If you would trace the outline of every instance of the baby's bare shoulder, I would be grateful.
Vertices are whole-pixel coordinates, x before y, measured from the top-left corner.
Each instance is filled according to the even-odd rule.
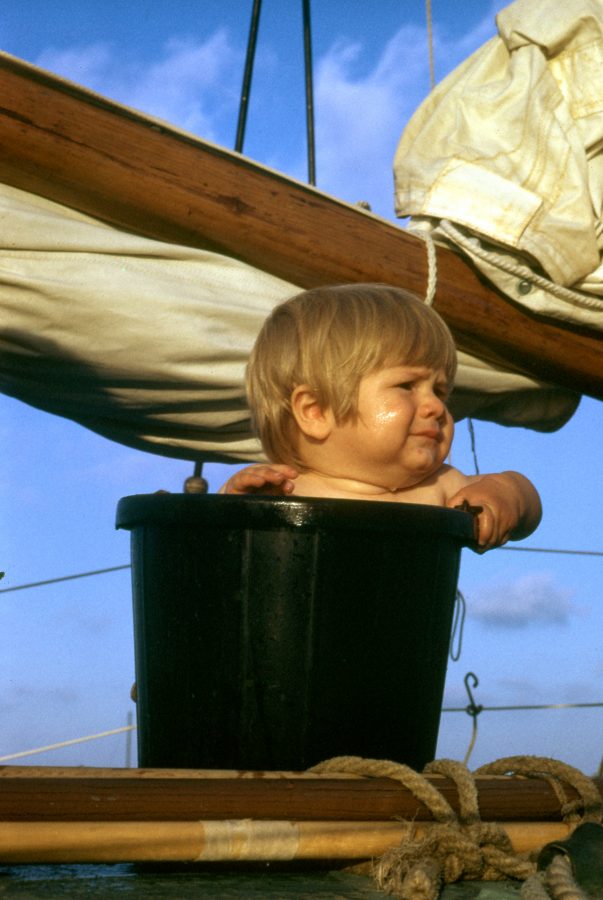
[[[399,502],[407,502],[441,506],[446,505],[447,500],[460,490],[467,482],[466,477],[454,467],[447,465],[442,465],[438,470],[427,478],[409,487],[396,492],[395,499]]]
[[[474,476],[468,476],[452,465],[447,464],[443,464],[435,475],[436,478],[447,483],[458,483],[459,485],[463,485],[469,483],[474,480]],[[475,476],[476,479],[479,476]]]

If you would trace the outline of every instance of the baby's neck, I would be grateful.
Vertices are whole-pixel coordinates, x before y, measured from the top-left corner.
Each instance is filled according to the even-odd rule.
[[[307,470],[301,472],[295,482],[295,492],[308,496],[340,497],[376,499],[381,495],[396,493],[385,487],[349,478],[335,476],[319,472]]]
[[[305,470],[295,480],[294,494],[300,496],[396,502],[412,502],[439,505],[443,503],[442,492],[435,479],[429,478],[418,483],[395,489],[390,489],[386,486],[349,478],[340,477],[315,471]]]

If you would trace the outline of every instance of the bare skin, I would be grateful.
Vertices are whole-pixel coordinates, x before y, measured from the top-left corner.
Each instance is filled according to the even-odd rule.
[[[255,493],[426,504],[455,508],[465,503],[482,508],[477,518],[478,541],[481,552],[526,537],[537,527],[541,516],[540,498],[530,481],[516,471],[468,477],[445,462],[452,442],[454,426],[446,405],[448,386],[443,372],[419,366],[390,366],[362,378],[358,398],[358,415],[351,421],[337,423],[331,411],[322,409],[308,385],[300,385],[292,393],[291,406],[298,428],[297,456],[304,466],[297,468],[285,463],[263,464],[248,467],[234,474],[222,488],[220,492],[238,494]]]

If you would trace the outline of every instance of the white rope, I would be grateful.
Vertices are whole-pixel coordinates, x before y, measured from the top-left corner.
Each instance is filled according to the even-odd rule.
[[[31,755],[37,754],[74,745],[80,743],[86,742],[131,731],[136,729],[136,725],[130,725],[99,733],[38,748],[6,755],[0,757],[0,763]]]
[[[495,252],[484,249],[477,239],[467,237],[448,220],[440,220],[438,228],[453,241],[463,247],[470,255],[472,254],[521,280],[528,282],[546,291],[559,299],[577,306],[598,311],[603,311],[603,300],[571,289],[555,283],[544,277],[537,274],[530,269]]]
[[[434,300],[437,284],[437,259],[434,241],[429,233],[419,229],[408,228],[408,231],[423,241],[426,245],[428,269],[426,292],[424,300],[426,305],[431,306]]]

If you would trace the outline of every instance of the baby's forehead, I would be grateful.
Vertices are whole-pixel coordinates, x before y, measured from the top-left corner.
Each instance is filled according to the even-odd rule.
[[[393,358],[385,361],[376,368],[379,370],[403,370],[423,375],[433,375],[449,380],[444,367],[430,364],[425,362],[417,361],[411,361]]]
[[[454,382],[443,367],[435,367],[425,364],[418,363],[394,362],[378,367],[373,373],[385,384],[390,382],[407,381],[418,379],[431,381],[448,392],[452,391]]]

